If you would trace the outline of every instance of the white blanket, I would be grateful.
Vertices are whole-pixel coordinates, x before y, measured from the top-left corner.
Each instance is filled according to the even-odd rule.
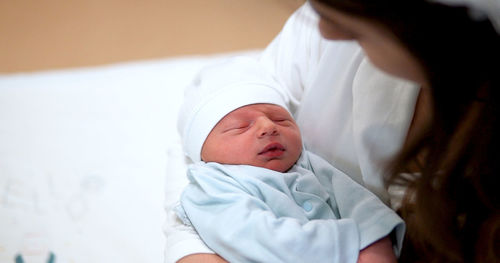
[[[169,182],[166,177],[169,161],[168,149],[177,144],[176,116],[183,94],[182,90],[202,66],[230,56],[245,54],[256,55],[259,51],[243,51],[235,53],[200,57],[187,57],[119,64],[88,68],[17,74],[0,74],[0,262],[72,262],[76,263],[121,262],[162,262],[165,241],[162,231],[164,216],[165,189],[176,189],[181,182]],[[176,152],[169,155],[179,157]]]

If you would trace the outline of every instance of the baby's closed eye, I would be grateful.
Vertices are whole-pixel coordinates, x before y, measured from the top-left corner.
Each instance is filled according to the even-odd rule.
[[[235,131],[240,131],[246,129],[250,126],[250,123],[246,123],[246,122],[244,123],[235,123],[227,126],[224,130],[224,132]]]
[[[273,119],[273,123],[274,122],[280,125],[289,125],[293,122],[290,119],[286,118],[276,118],[278,119]]]

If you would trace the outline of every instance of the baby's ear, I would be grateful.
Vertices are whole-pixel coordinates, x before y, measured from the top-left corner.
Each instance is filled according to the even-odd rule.
[[[200,157],[201,161],[206,162],[204,163],[210,162],[207,160],[211,159],[207,156],[207,152],[205,151],[204,150],[205,146],[204,148],[203,146],[200,154]]]
[[[202,146],[200,153],[200,157],[201,161],[206,162],[205,159],[206,161],[206,154],[204,150],[205,150],[205,147],[206,139],[204,143]]]

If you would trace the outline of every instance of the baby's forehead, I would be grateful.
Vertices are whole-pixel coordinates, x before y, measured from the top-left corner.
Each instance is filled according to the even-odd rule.
[[[267,115],[280,114],[289,115],[287,110],[281,106],[273,104],[263,103],[261,104],[254,104],[246,105],[236,109],[224,116],[222,120],[227,119],[252,118],[251,117],[260,115],[262,114]]]
[[[251,104],[240,107],[234,110],[227,114],[221,119],[217,123],[213,128],[224,128],[224,126],[242,122],[250,121],[254,118],[258,116],[264,115],[270,117],[288,117],[291,119],[293,119],[287,110],[283,107],[275,104],[265,103],[260,103],[258,104]]]

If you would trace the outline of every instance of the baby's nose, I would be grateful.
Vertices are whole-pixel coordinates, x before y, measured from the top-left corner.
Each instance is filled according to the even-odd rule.
[[[271,136],[279,134],[278,131],[276,124],[271,120],[268,118],[259,118],[258,123],[259,127],[258,134],[259,137],[267,136]]]

